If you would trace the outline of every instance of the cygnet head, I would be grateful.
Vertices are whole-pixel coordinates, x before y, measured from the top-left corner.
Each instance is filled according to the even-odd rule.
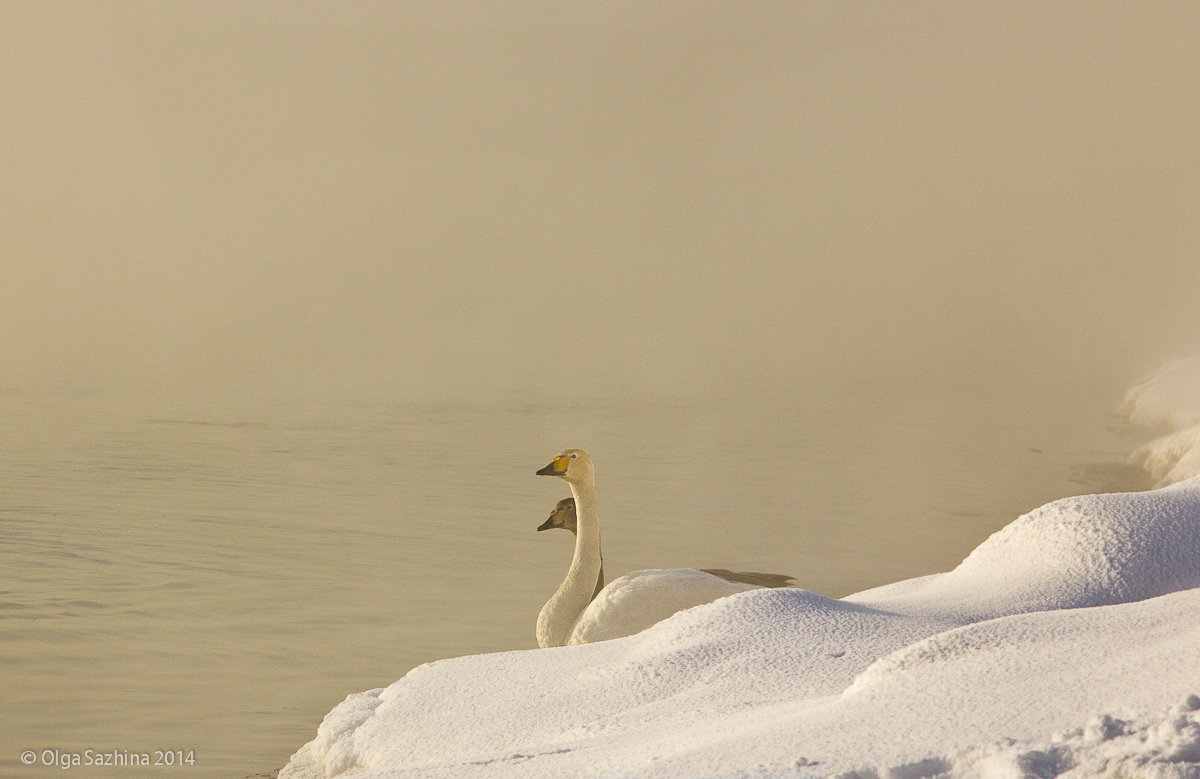
[[[586,453],[578,449],[566,449],[561,452],[547,465],[536,472],[537,475],[549,475],[559,477],[571,484],[575,484],[593,480],[594,470],[590,459]]]
[[[541,531],[551,529],[565,529],[573,533],[577,533],[577,518],[574,497],[569,497],[559,501],[549,516],[536,530]]]

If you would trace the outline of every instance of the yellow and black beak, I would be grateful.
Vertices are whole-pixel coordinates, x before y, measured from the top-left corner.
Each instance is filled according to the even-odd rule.
[[[548,475],[561,476],[565,474],[571,459],[570,455],[563,454],[556,457],[546,466],[536,471],[536,475]]]

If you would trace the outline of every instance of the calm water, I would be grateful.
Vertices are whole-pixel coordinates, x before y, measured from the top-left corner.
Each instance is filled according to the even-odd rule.
[[[268,775],[313,734],[323,714],[350,692],[388,684],[419,663],[460,654],[533,647],[533,619],[569,563],[569,536],[534,532],[566,485],[533,475],[562,446],[586,447],[596,461],[609,576],[643,566],[706,565],[790,573],[810,589],[833,595],[951,567],[988,534],[1037,504],[1068,494],[1146,486],[1120,462],[1136,442],[1108,413],[1117,398],[1098,397],[1045,409],[994,402],[946,410],[882,403],[868,392],[840,403],[798,402],[787,416],[734,405],[673,403],[485,406],[301,403],[216,408],[164,398],[9,392],[3,395],[0,494],[0,774],[47,777],[60,769],[19,765],[22,750],[194,750],[196,764],[184,773],[159,769],[66,772],[70,775],[238,777]]]

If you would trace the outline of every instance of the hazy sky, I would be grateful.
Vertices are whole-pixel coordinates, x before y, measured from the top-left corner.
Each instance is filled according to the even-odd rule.
[[[1199,340],[1200,304],[1200,13],[1194,3],[432,3],[2,2],[0,33],[0,179],[3,183],[0,312],[7,386],[43,382],[119,388],[145,384],[253,393],[329,392],[391,397],[687,393],[783,393],[868,379],[903,383],[908,375],[1036,382],[1062,371],[1145,370]]]

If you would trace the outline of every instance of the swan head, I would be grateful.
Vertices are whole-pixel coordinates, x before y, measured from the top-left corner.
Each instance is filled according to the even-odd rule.
[[[549,516],[536,530],[541,531],[551,529],[564,529],[576,534],[577,530],[577,519],[574,498],[568,497],[558,502]]]
[[[571,484],[576,484],[591,481],[594,477],[594,469],[590,459],[586,453],[578,449],[566,449],[561,452],[547,465],[536,472],[537,475],[545,475],[556,476]]]

